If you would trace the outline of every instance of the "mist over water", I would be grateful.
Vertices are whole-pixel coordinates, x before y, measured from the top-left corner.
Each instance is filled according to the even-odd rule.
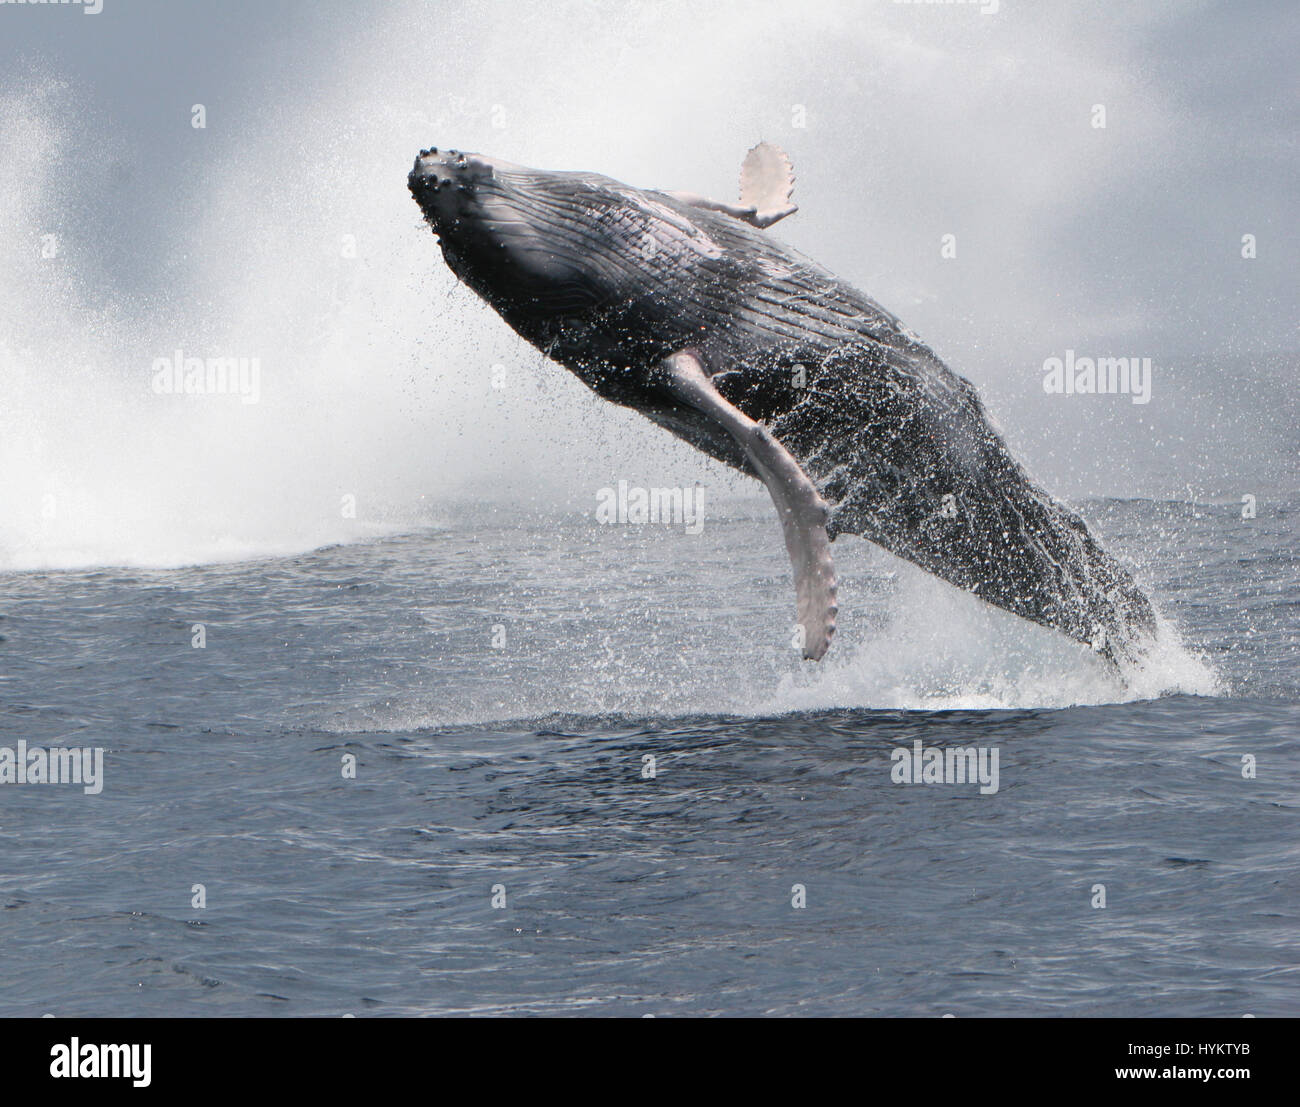
[[[15,61],[0,108],[0,219],[2,223],[0,567],[22,570],[198,564],[287,554],[419,529],[436,542],[452,504],[494,502],[588,513],[598,488],[625,477],[643,485],[706,485],[713,501],[766,498],[762,489],[683,446],[633,413],[604,404],[522,342],[450,276],[404,185],[416,149],[449,144],[543,166],[596,169],[635,183],[731,196],[741,154],[760,137],[782,142],[795,158],[801,212],[776,231],[875,295],[980,386],[1013,447],[1040,480],[1063,496],[1237,496],[1243,483],[1200,446],[1241,444],[1229,427],[1262,430],[1277,456],[1239,449],[1240,465],[1285,486],[1295,433],[1267,390],[1220,394],[1216,417],[1198,421],[1225,349],[1279,381],[1291,364],[1263,351],[1282,341],[1263,309],[1238,309],[1211,332],[1184,333],[1204,300],[1223,297],[1221,269],[1210,292],[1183,267],[1171,297],[1166,266],[1152,264],[1153,170],[1184,179],[1206,143],[1179,143],[1185,105],[1132,70],[1127,41],[1147,35],[1153,15],[919,10],[885,3],[861,19],[852,5],[822,4],[771,34],[780,6],[572,4],[523,8],[449,4],[389,7],[360,29],[345,9],[319,4],[292,9],[293,37],[251,34],[224,87],[174,85],[167,124],[138,133],[50,48]],[[1122,397],[1044,397],[1040,363],[1069,347],[1157,357],[1153,403],[1138,408]],[[175,357],[255,359],[258,396],[156,394],[154,362]],[[856,700],[853,671],[889,672],[893,648],[840,659],[793,701]],[[921,641],[946,587],[925,577],[902,598]],[[1180,659],[1154,685],[1207,690]],[[1087,108],[1103,98],[1114,121],[1104,133],[1087,126]],[[119,12],[123,34],[145,34],[146,7]],[[940,258],[939,236],[958,233],[958,259]],[[206,102],[207,129],[190,127],[189,103]],[[1190,355],[1207,343],[1216,348],[1205,370]],[[773,520],[772,566],[786,568]],[[1098,694],[1052,681],[1066,698]],[[1122,252],[1140,226],[1144,247]],[[1274,215],[1254,211],[1263,233]],[[156,197],[143,212],[134,192]]]

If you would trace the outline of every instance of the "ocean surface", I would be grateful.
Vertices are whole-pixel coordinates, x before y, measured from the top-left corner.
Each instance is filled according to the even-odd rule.
[[[821,667],[800,662],[785,638],[794,603],[776,522],[762,499],[721,502],[698,535],[679,527],[600,526],[589,514],[449,504],[420,526],[295,555],[173,568],[32,569],[0,573],[0,745],[103,747],[102,792],[66,785],[0,785],[0,1015],[130,1016],[554,1014],[641,1015],[1274,1016],[1300,1014],[1300,712],[1298,500],[1261,500],[1256,519],[1241,519],[1241,504],[1095,500],[1078,505],[1120,556],[1133,556],[1169,624],[1162,655],[1128,688],[1064,639],[992,610],[850,536],[836,542],[842,604],[838,640]],[[892,752],[930,746],[996,750],[999,787],[895,782]]]

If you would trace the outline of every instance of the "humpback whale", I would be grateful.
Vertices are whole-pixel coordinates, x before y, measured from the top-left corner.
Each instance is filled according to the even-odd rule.
[[[635,188],[596,173],[544,171],[457,150],[421,150],[407,181],[453,273],[531,344],[575,374],[600,397],[635,409],[704,452],[765,483],[777,511],[795,580],[798,634],[805,658],[820,660],[836,630],[836,580],[830,545],[838,534],[856,534],[989,603],[1082,642],[1121,670],[1139,664],[1155,637],[1152,604],[1125,568],[1103,550],[1080,517],[1035,485],[990,423],[975,389],[878,303],[769,234],[767,228],[795,211],[791,163],[778,147],[761,142],[742,164],[739,202],[716,201],[695,194]]]

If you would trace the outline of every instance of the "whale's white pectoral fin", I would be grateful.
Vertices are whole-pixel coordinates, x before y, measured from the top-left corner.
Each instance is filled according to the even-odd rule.
[[[762,142],[749,150],[742,166],[740,176],[740,202],[742,207],[754,209],[756,215],[750,220],[756,227],[765,228],[797,210],[797,205],[791,202],[795,178],[791,161],[781,148],[771,143]]]
[[[749,150],[741,168],[739,203],[717,201],[696,193],[673,191],[666,194],[681,202],[700,208],[724,213],[762,229],[797,211],[797,206],[791,200],[795,180],[792,164],[786,154],[774,144],[763,142]]]
[[[746,416],[717,391],[694,353],[680,352],[662,361],[664,384],[674,400],[717,422],[734,438],[767,487],[778,513],[795,578],[798,623],[803,629],[803,657],[818,661],[825,655],[835,630],[836,604],[836,579],[826,526],[829,508],[797,461],[765,427]]]

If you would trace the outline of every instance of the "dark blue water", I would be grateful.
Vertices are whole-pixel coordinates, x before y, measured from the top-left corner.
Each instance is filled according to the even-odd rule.
[[[412,1015],[456,1013],[1294,1016],[1300,1008],[1300,683],[1297,679],[1297,503],[1269,502],[1248,522],[1236,503],[1093,502],[1084,509],[1119,553],[1135,557],[1178,637],[1129,690],[1069,643],[980,604],[851,538],[838,541],[842,631],[823,666],[801,665],[784,639],[791,591],[771,512],[759,501],[731,504],[694,537],[673,529],[601,528],[586,518],[462,510],[423,530],[286,558],[167,570],[110,569],[4,574],[0,630],[0,745],[104,746],[104,791],[89,796],[73,785],[0,785],[0,1015]],[[997,750],[999,788],[894,783],[890,752],[915,742]]]

